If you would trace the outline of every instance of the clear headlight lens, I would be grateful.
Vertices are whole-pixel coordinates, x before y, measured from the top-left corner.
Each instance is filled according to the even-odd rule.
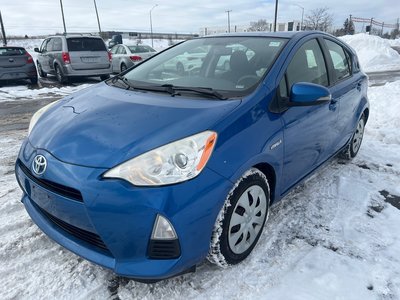
[[[123,179],[137,186],[156,186],[172,184],[185,181],[195,177],[202,171],[211,155],[217,139],[217,134],[212,131],[206,131],[201,133],[179,140],[150,151],[119,165],[108,171],[102,176],[105,178],[118,178]]]
[[[37,122],[44,113],[50,108],[57,103],[58,103],[59,100],[53,102],[48,104],[37,111],[32,117],[29,125],[28,134],[29,135],[31,131]]]

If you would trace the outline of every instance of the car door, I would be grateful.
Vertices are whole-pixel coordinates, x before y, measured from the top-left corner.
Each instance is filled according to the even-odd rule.
[[[327,51],[327,60],[331,66],[332,74],[332,85],[331,89],[332,97],[338,103],[339,111],[339,119],[337,123],[338,139],[332,141],[331,155],[345,145],[352,135],[354,131],[354,127],[357,121],[353,118],[356,116],[355,112],[362,98],[362,86],[367,84],[366,77],[352,61],[353,56],[350,51],[345,46],[340,44],[336,41],[326,38],[324,39]]]
[[[47,46],[50,40],[51,39],[45,39],[42,43],[40,49],[40,51],[38,57],[37,57],[43,71],[47,73],[50,71],[49,67],[48,54],[47,50]]]
[[[283,174],[283,193],[293,186],[304,177],[312,171],[328,157],[329,148],[332,138],[336,135],[335,124],[338,118],[338,111],[334,100],[332,103],[310,106],[290,107],[282,114],[282,118],[284,125],[284,151]],[[298,82],[308,82],[318,84],[327,87],[329,86],[328,72],[320,43],[317,39],[311,39],[303,43],[292,58],[290,63],[287,68],[286,73],[279,86],[280,91],[288,98],[290,98],[290,92],[293,85]]]

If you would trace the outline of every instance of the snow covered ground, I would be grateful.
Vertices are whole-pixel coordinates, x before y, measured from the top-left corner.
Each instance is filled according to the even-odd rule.
[[[42,233],[30,219],[20,202],[21,192],[14,178],[14,164],[20,145],[26,134],[25,130],[0,130],[0,277],[2,281],[0,299],[215,299],[380,299],[385,300],[400,299],[400,210],[392,205],[400,202],[400,80],[387,84],[369,89],[371,112],[363,143],[357,157],[350,164],[335,160],[274,206],[259,243],[250,257],[244,263],[225,269],[220,269],[206,262],[199,266],[195,273],[148,285],[117,277],[111,272],[82,259],[59,246]],[[46,96],[28,88],[10,87],[0,87],[0,106],[18,98],[41,98]],[[58,95],[71,93],[75,87],[65,87]]]

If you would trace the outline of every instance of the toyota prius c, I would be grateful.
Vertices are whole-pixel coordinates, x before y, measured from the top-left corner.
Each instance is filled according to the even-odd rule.
[[[117,274],[146,282],[157,281],[191,271],[206,258],[220,266],[228,266],[241,262],[251,253],[260,237],[268,215],[269,207],[330,159],[339,155],[345,159],[352,159],[359,151],[369,113],[367,94],[367,78],[360,68],[356,53],[348,45],[332,36],[321,32],[280,33],[242,33],[191,39],[170,48],[112,78],[47,105],[34,114],[30,123],[28,137],[24,140],[16,162],[16,176],[23,193],[22,201],[31,218],[43,232],[56,242],[85,259],[112,270]]]

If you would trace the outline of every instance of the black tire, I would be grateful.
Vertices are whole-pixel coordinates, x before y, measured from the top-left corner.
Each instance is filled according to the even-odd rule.
[[[359,151],[362,141],[363,138],[366,121],[366,120],[363,114],[357,124],[356,128],[349,142],[345,148],[339,155],[339,157],[346,160],[350,160],[354,158],[357,154]]]
[[[124,72],[127,68],[127,67],[123,62],[120,67],[121,72]]]
[[[223,267],[240,263],[252,252],[260,237],[268,215],[270,198],[270,191],[268,181],[265,175],[257,169],[253,168],[246,172],[230,192],[220,213],[216,221],[213,232],[208,258],[211,262]]]
[[[47,73],[44,72],[42,68],[40,63],[37,61],[37,67],[38,73],[40,77],[45,78],[47,77]]]
[[[31,78],[30,79],[30,80],[33,85],[37,85],[38,83],[38,77],[33,77]]]
[[[110,75],[101,75],[100,77],[101,81],[102,81],[106,80],[110,78]]]
[[[59,83],[63,84],[68,82],[68,77],[65,76],[61,68],[57,65],[56,64],[54,68],[55,70],[56,77]]]

